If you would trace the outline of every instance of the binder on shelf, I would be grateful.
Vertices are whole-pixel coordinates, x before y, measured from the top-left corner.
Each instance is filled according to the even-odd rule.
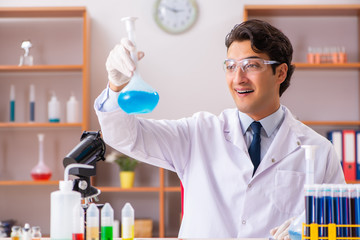
[[[335,149],[335,151],[340,161],[341,165],[342,166],[343,166],[342,161],[343,163],[343,137],[342,130],[335,130],[328,132],[328,138],[332,143]]]
[[[356,131],[356,137],[355,141],[356,151],[356,180],[360,180],[360,131]]]
[[[355,130],[343,130],[343,168],[345,179],[346,181],[351,180],[356,180],[356,161],[355,156],[356,158],[355,138]]]

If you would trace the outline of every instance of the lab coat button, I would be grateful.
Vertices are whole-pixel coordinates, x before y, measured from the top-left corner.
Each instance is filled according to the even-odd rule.
[[[252,185],[250,184],[248,184],[248,188],[251,188]]]
[[[245,225],[246,224],[246,220],[242,220],[242,224]]]
[[[275,160],[273,157],[271,160],[274,164]]]

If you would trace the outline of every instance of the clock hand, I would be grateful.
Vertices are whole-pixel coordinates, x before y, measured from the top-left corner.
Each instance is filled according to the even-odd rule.
[[[185,10],[183,9],[179,9],[173,8],[164,4],[162,6],[166,8],[166,9],[171,11],[175,13],[177,13]]]

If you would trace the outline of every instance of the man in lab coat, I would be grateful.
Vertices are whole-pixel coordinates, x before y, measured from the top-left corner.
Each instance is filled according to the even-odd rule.
[[[224,63],[227,84],[237,108],[224,110],[219,116],[206,112],[199,112],[190,117],[177,120],[150,120],[127,114],[118,107],[117,98],[120,90],[126,85],[133,73],[135,67],[129,53],[134,47],[126,38],[109,53],[106,65],[109,81],[109,85],[95,101],[95,106],[105,142],[118,151],[144,162],[176,172],[184,187],[184,213],[179,234],[179,238],[223,238],[268,237],[271,229],[276,238],[282,239],[287,236],[288,219],[298,215],[304,210],[303,186],[305,182],[305,155],[301,145],[317,145],[315,168],[315,183],[345,183],[343,174],[339,160],[331,143],[326,139],[294,118],[289,110],[280,103],[280,96],[288,88],[294,67],[291,63],[293,50],[289,39],[279,30],[267,23],[259,20],[249,20],[234,27],[226,37],[227,57]],[[252,162],[257,157],[250,157],[249,149],[255,134],[252,122],[260,122],[260,151],[257,152],[260,163]]]

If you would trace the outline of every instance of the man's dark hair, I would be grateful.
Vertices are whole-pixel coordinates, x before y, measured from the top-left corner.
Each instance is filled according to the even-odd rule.
[[[270,60],[274,60],[282,63],[286,63],[288,67],[287,76],[283,83],[280,86],[279,95],[281,96],[285,90],[289,87],[291,77],[295,69],[295,65],[291,65],[293,50],[292,45],[288,37],[284,35],[281,31],[268,23],[264,21],[256,19],[252,19],[241,23],[234,26],[230,33],[228,33],[225,39],[225,44],[228,50],[230,46],[234,41],[239,41],[250,40],[251,44],[252,50],[257,53],[264,53],[269,56]],[[277,64],[273,64],[275,65],[271,65],[275,75]]]

